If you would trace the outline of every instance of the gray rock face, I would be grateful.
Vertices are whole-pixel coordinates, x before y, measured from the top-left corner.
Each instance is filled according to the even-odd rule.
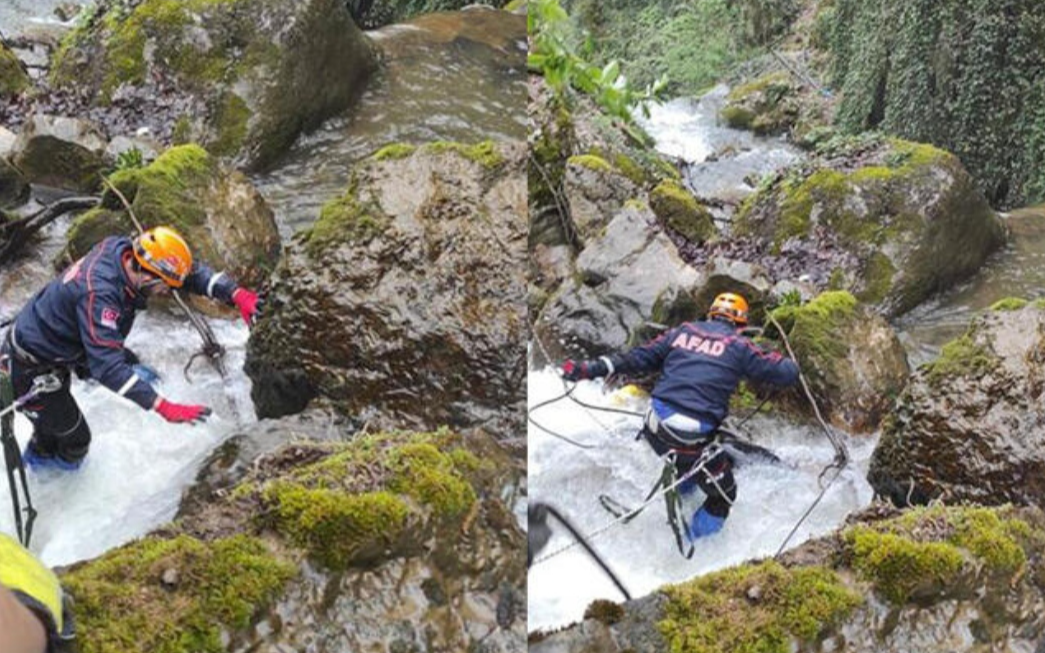
[[[868,477],[877,492],[901,505],[944,497],[948,502],[967,501],[995,505],[1007,502],[1041,505],[1045,499],[1045,373],[1041,364],[1045,357],[1045,309],[1026,307],[1016,311],[996,311],[976,318],[964,336],[946,345],[939,360],[920,367],[897,402],[894,416],[884,425],[882,437],[872,459]]]
[[[291,245],[273,281],[268,318],[263,319],[252,336],[246,363],[259,416],[276,416],[300,411],[309,400],[320,396],[341,411],[376,423],[425,427],[485,423],[498,434],[514,433],[523,414],[525,361],[526,306],[524,301],[527,223],[524,144],[499,144],[485,157],[476,157],[456,145],[432,144],[404,158],[379,157],[360,164],[344,197],[328,204],[313,229]]]
[[[675,312],[680,303],[690,305],[692,297],[701,286],[705,278],[680,259],[675,247],[663,234],[650,227],[656,220],[649,209],[628,206],[618,212],[600,236],[592,239],[576,260],[577,281],[566,281],[558,294],[547,303],[535,326],[537,336],[551,357],[559,358],[567,351],[573,355],[580,351],[593,354],[620,347],[637,337],[647,321],[661,319]]]
[[[172,86],[199,111],[177,117],[175,142],[201,142],[214,154],[233,156],[249,167],[260,168],[273,162],[303,132],[347,108],[376,64],[373,46],[355,25],[341,0],[309,0],[305,2],[283,2],[279,0],[242,0],[208,3],[174,3],[169,0],[144,0],[127,11],[120,2],[105,5],[97,18],[72,35],[73,43],[54,63],[53,82],[60,87],[78,87],[100,104],[131,87],[160,86],[169,94]]]
[[[98,127],[87,121],[74,118],[42,115],[33,115],[23,126],[14,147],[13,161],[29,182],[80,192],[92,192],[102,183],[100,175],[104,164],[104,153],[108,143]]]

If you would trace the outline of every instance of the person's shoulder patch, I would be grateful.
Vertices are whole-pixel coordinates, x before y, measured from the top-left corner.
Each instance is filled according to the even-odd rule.
[[[100,316],[100,324],[105,327],[113,329],[117,329],[120,312],[114,308],[106,306],[102,308]]]

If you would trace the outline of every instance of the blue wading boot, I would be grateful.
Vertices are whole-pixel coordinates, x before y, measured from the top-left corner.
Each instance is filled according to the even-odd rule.
[[[713,516],[702,506],[694,514],[686,534],[691,543],[699,538],[711,535],[721,530],[725,522],[725,518]]]
[[[32,469],[38,471],[46,469],[57,469],[63,471],[75,471],[79,469],[82,464],[83,459],[74,462],[65,460],[59,456],[44,454],[37,449],[31,439],[22,453],[22,461]]]

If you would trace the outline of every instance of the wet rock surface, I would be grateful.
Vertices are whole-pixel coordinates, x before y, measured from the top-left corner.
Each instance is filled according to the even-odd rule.
[[[1039,505],[1045,500],[1045,414],[1043,407],[1045,380],[1041,369],[1045,354],[1045,309],[1027,306],[1010,310],[994,310],[975,319],[965,334],[945,346],[939,359],[919,368],[898,400],[893,417],[884,424],[882,437],[874,454],[868,476],[876,491],[899,505],[918,504],[937,499],[997,505],[1008,502]]]
[[[523,300],[526,247],[524,152],[521,142],[469,146],[436,143],[415,149],[407,147],[380,152],[357,167],[344,196],[327,204],[315,226],[292,243],[273,279],[267,317],[260,322],[250,341],[246,371],[254,381],[252,394],[260,416],[277,416],[299,411],[314,397],[331,403],[341,412],[376,425],[486,425],[502,434],[517,434],[525,393],[525,304]]]

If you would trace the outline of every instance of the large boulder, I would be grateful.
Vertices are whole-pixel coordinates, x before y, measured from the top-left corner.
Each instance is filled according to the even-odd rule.
[[[526,308],[524,300],[527,226],[523,144],[488,142],[472,146],[436,142],[417,149],[402,145],[389,146],[357,166],[345,194],[328,202],[314,226],[291,244],[273,280],[268,316],[257,325],[249,346],[246,368],[253,381],[252,393],[259,416],[277,416],[301,411],[312,398],[320,397],[343,412],[379,424],[420,425],[494,423],[518,425],[524,403]]]
[[[52,70],[52,81],[58,88],[74,87],[99,104],[130,93],[129,88],[154,86],[164,94],[194,98],[192,109],[178,117],[173,136],[177,140],[202,142],[213,154],[234,156],[250,167],[262,167],[273,162],[300,134],[347,108],[375,66],[374,48],[354,23],[342,0],[311,0],[287,3],[281,0],[182,1],[178,0],[143,0],[130,7],[121,2],[109,2],[64,40]]]
[[[775,560],[754,561],[659,589],[650,595],[621,604],[603,600],[590,604],[584,621],[551,633],[530,633],[529,653],[635,653],[764,651],[806,653],[829,651],[895,653],[976,653],[983,650],[1040,651],[1045,635],[1045,593],[1037,561],[1045,554],[1045,517],[1039,509],[934,507],[897,514],[879,510],[855,516],[843,531],[805,544]]]
[[[272,211],[246,176],[223,165],[199,146],[187,145],[169,149],[146,167],[120,170],[111,176],[111,182],[130,203],[134,213],[144,228],[161,225],[174,227],[186,237],[196,258],[219,270],[226,270],[237,280],[248,286],[258,286],[265,280],[279,258],[281,243]],[[77,218],[67,234],[66,260],[76,260],[101,239],[110,235],[134,233],[135,227],[119,196],[107,189],[102,205]]]
[[[481,650],[493,653],[525,652],[525,570],[521,557],[522,534],[504,497],[514,494],[525,471],[519,459],[510,457],[488,434],[477,432],[369,433],[336,443],[306,441],[295,426],[282,424],[282,440],[293,442],[251,462],[225,492],[183,510],[177,522],[62,573],[62,584],[75,600],[80,644],[83,651],[154,652],[339,651],[452,651]]]
[[[598,237],[593,238],[576,259],[574,276],[563,282],[558,292],[545,305],[534,325],[535,335],[547,355],[555,360],[565,355],[602,353],[642,339],[648,321],[663,322],[692,317],[698,310],[693,299],[707,279],[681,260],[675,247],[663,233],[653,227],[656,219],[649,207],[634,203],[618,211]]]
[[[895,331],[883,318],[862,305],[848,292],[834,291],[821,294],[802,306],[785,306],[774,311],[774,317],[786,332],[822,413],[831,424],[850,432],[869,432],[876,431],[882,419],[892,408],[894,399],[903,389],[908,379],[909,369],[904,349]],[[796,391],[788,401],[805,411],[810,409],[806,396]]]
[[[882,436],[872,458],[868,478],[875,490],[899,504],[922,503],[937,498],[995,505],[1008,502],[1041,505],[1045,502],[1045,361],[1045,308],[1010,299],[974,319],[965,334],[944,346],[939,359],[920,367],[898,400],[892,417],[884,424]]]
[[[865,303],[873,304],[887,316],[896,316],[973,274],[988,256],[1005,242],[1004,227],[956,156],[929,146],[891,139],[858,141],[839,148],[839,152],[826,151],[815,163],[792,168],[746,200],[736,219],[736,235],[768,242],[773,253],[802,246],[810,250],[809,265],[836,265],[828,276],[830,288],[848,290]]]
[[[85,193],[95,191],[101,183],[101,174],[105,164],[105,151],[108,143],[100,127],[92,122],[75,118],[35,114],[23,125],[13,148],[13,162],[29,182]]]

